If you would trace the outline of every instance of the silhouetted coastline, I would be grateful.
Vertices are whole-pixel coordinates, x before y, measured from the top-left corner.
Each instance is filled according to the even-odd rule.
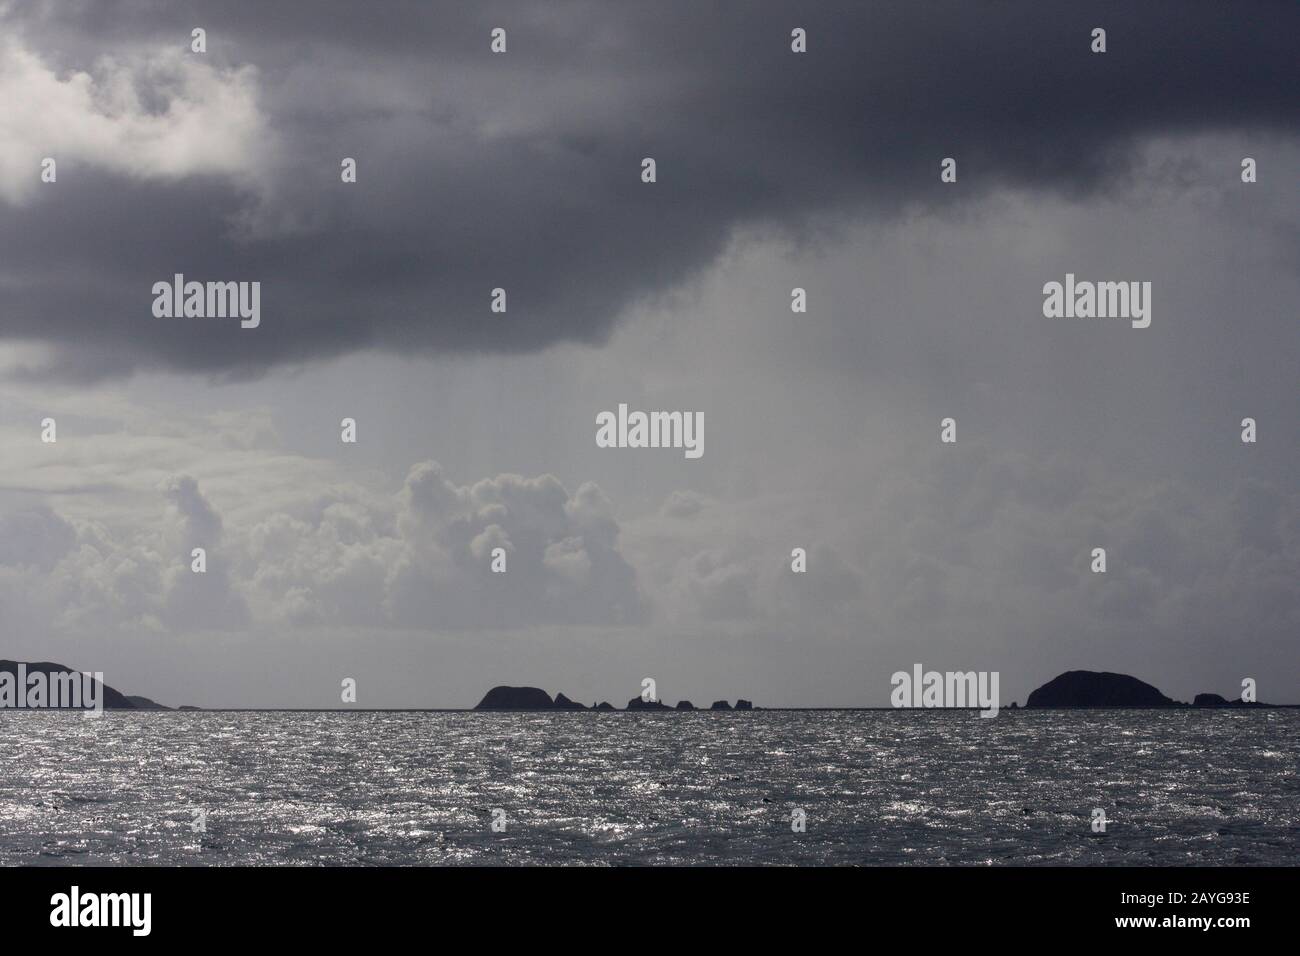
[[[1001,706],[1004,710],[1116,708],[1135,709],[1191,709],[1294,708],[1300,705],[1274,704],[1229,698],[1210,692],[1197,694],[1191,703],[1170,699],[1154,686],[1129,675],[1111,672],[1067,671],[1033,691],[1022,708],[1014,700]],[[471,711],[671,712],[675,713],[759,711],[749,699],[738,698],[733,706],[727,699],[714,700],[708,707],[695,707],[690,700],[679,700],[674,707],[656,699],[631,698],[621,710],[605,700],[588,706],[559,693],[553,697],[540,687],[500,685],[491,688]],[[127,695],[102,682],[102,708],[112,710],[191,712],[206,710],[255,711],[464,711],[464,708],[411,707],[383,708],[204,708],[188,705],[172,708],[140,695]],[[20,665],[27,674],[70,675],[83,673],[58,663],[0,660],[0,673],[9,673],[16,683]],[[783,711],[896,710],[890,707],[782,707]],[[21,709],[72,709],[76,708],[26,707]]]

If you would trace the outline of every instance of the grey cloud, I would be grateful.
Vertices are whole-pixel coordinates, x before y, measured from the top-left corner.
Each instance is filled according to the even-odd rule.
[[[817,541],[806,548],[808,571],[796,574],[791,567],[791,548],[786,546],[781,532],[769,532],[761,539],[749,542],[746,547],[708,548],[675,561],[668,584],[674,614],[682,621],[717,622],[736,621],[772,623],[798,633],[809,627],[821,630],[830,616],[843,607],[854,606],[865,590],[861,571],[851,566],[835,548]],[[676,546],[685,547],[695,539],[710,537],[706,530],[684,534]]]
[[[166,630],[189,633],[239,628],[249,624],[248,609],[233,583],[221,546],[221,519],[191,477],[177,475],[160,490],[170,509],[154,526],[138,532],[112,531],[96,521],[70,521],[45,506],[0,517],[0,609],[8,619],[26,622],[31,634],[106,632],[118,628],[154,633]],[[191,570],[191,547],[208,548],[207,572],[199,575]]]
[[[870,602],[887,629],[910,635],[917,625],[987,647],[1024,628],[1039,641],[1048,627],[1070,627],[1061,639],[1049,638],[1042,652],[1069,663],[1068,651],[1087,657],[1109,646],[1111,654],[1140,655],[1196,652],[1219,660],[1229,642],[1247,641],[1257,652],[1280,648],[1300,624],[1300,597],[1293,583],[1300,578],[1300,498],[1270,482],[1247,478],[1220,497],[1198,493],[1183,481],[1120,481],[1092,474],[1062,501],[1044,501],[1038,487],[1053,474],[1053,464],[994,454],[976,444],[959,463],[938,454],[926,457],[890,494],[886,516],[872,524],[873,539],[895,542],[894,546],[863,548]],[[1107,549],[1107,573],[1090,571],[1092,547]],[[1255,520],[1242,520],[1241,509],[1250,509]],[[966,494],[950,492],[959,484]]]
[[[183,523],[185,540],[193,546],[215,546],[219,541],[222,531],[222,520],[199,489],[198,484],[194,478],[188,475],[180,475],[167,480],[163,487],[163,493]]]
[[[1135,144],[1156,134],[1225,128],[1295,133],[1298,69],[1289,38],[1300,28],[1300,8],[1288,2],[1261,4],[1246,17],[1213,2],[1061,6],[1031,2],[871,8],[859,4],[617,5],[579,3],[471,9],[459,4],[392,3],[377,17],[362,4],[313,3],[298,16],[270,17],[254,4],[106,4],[10,9],[4,27],[57,68],[86,67],[103,53],[139,57],[161,45],[183,46],[193,23],[207,24],[213,68],[257,67],[257,109],[277,140],[255,182],[232,181],[227,170],[174,178],[132,178],[94,167],[94,155],[63,157],[59,183],[4,213],[0,244],[8,281],[0,282],[4,336],[56,344],[55,360],[28,373],[85,378],[156,366],[244,377],[277,365],[372,348],[408,353],[458,351],[529,352],[560,341],[602,342],[626,306],[672,288],[710,264],[739,226],[757,226],[809,237],[843,217],[952,206],[1006,185],[1086,196],[1128,175]],[[264,324],[254,333],[218,320],[156,320],[149,314],[151,284],[178,271],[197,279],[262,280]],[[487,31],[498,24],[510,30],[510,53],[495,57],[487,51]],[[938,160],[959,157],[960,188],[938,184]],[[1099,23],[1109,30],[1109,53],[1088,53],[1088,31]],[[361,174],[355,187],[337,181],[342,156],[356,156]],[[489,291],[499,285],[509,291],[508,315],[488,313]],[[639,183],[639,159],[650,154],[659,162],[659,183]],[[789,53],[790,26],[809,30],[809,54]],[[141,76],[142,101],[160,110],[167,94]]]
[[[670,494],[661,507],[660,513],[665,517],[676,518],[690,518],[699,514],[704,509],[704,500],[699,494],[689,491],[675,490]]]
[[[680,562],[675,570],[673,584],[678,597],[674,604],[694,611],[703,621],[741,620],[751,618],[756,610],[755,591],[759,583],[757,573],[736,556],[712,550],[700,552]]]
[[[0,516],[0,564],[19,566],[30,565],[44,571],[50,571],[75,545],[77,536],[74,528],[47,506],[42,505],[23,511],[13,512]]]
[[[173,527],[163,534],[161,573],[163,596],[159,617],[167,626],[183,630],[235,629],[247,626],[250,620],[249,608],[233,586],[227,548],[223,548],[223,521],[191,476],[179,475],[164,483],[163,492],[172,509]],[[191,567],[195,547],[205,550],[205,571],[197,574]]]

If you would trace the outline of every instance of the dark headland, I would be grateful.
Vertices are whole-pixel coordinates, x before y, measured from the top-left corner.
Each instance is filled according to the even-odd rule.
[[[103,709],[138,710],[166,710],[170,709],[146,697],[125,695],[105,683],[94,681],[98,685],[96,696],[101,700]],[[19,682],[20,667],[30,681],[30,676],[38,673],[44,675],[47,682],[54,676],[73,676],[80,677],[81,673],[61,664],[50,662],[18,662],[10,660],[0,660],[0,673],[9,673],[15,685]],[[14,687],[17,693],[26,695],[28,687]]]

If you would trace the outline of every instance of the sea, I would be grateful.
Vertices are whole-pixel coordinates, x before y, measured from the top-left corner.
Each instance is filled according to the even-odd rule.
[[[107,712],[93,720],[68,712],[0,711],[0,864],[6,865],[1157,865],[1294,865],[1300,862],[1300,710],[1183,710],[1003,711],[990,720],[970,711],[760,711],[733,713],[207,712]]]

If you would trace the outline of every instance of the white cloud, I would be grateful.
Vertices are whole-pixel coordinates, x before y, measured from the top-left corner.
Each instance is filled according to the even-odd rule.
[[[88,71],[76,70],[61,74],[12,36],[0,41],[0,123],[0,199],[14,204],[29,201],[41,186],[41,160],[54,157],[62,183],[80,167],[95,167],[138,179],[175,179],[195,175],[219,175],[250,185],[260,182],[274,138],[258,106],[257,71],[251,65],[222,70],[200,56],[172,49],[160,49],[117,58],[103,57]]]

